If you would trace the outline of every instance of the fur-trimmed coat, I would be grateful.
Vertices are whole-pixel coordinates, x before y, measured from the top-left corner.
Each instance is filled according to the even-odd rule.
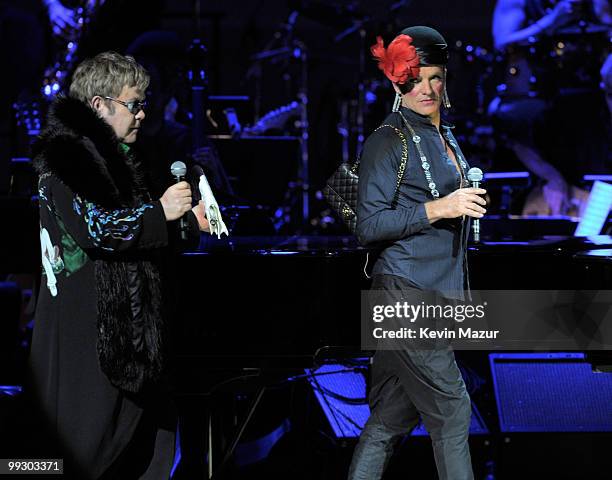
[[[166,220],[160,202],[151,200],[125,146],[119,143],[111,127],[82,102],[68,98],[60,98],[51,107],[47,125],[35,147],[35,166],[40,176],[39,187],[41,230],[41,248],[43,268],[40,294],[36,314],[31,360],[34,389],[50,424],[56,429],[66,449],[74,455],[74,461],[88,472],[102,471],[118,457],[134,432],[143,411],[136,399],[158,381],[162,373],[163,327],[161,315],[160,277],[156,258],[168,239]],[[167,427],[173,433],[174,425]]]
[[[74,242],[85,253],[87,260],[94,262],[98,336],[97,349],[102,370],[117,387],[137,393],[147,381],[157,381],[161,371],[161,305],[159,272],[149,252],[167,244],[167,232],[163,210],[159,202],[151,202],[142,183],[141,175],[136,170],[124,147],[119,144],[111,127],[98,117],[88,106],[77,100],[62,97],[52,108],[47,126],[35,148],[35,166],[40,176],[42,225],[55,230],[53,223],[62,222],[60,238],[51,236],[51,241],[60,240],[55,245]],[[75,272],[66,269],[57,275],[58,279]],[[56,287],[59,295],[63,294],[60,281]],[[61,260],[64,252],[60,249],[58,253]]]

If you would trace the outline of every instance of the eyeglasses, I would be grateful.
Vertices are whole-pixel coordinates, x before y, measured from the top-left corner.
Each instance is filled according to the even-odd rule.
[[[137,101],[125,102],[109,96],[104,96],[103,98],[113,101],[122,105],[126,107],[131,114],[136,115],[141,111],[146,108],[147,102],[145,101]]]

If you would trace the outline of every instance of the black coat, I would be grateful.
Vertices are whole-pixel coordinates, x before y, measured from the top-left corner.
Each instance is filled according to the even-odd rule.
[[[156,258],[169,239],[162,204],[150,199],[125,147],[119,144],[112,129],[86,105],[73,99],[61,98],[51,108],[47,126],[35,148],[35,166],[40,176],[39,187],[43,270],[32,345],[31,365],[34,394],[50,426],[56,431],[63,450],[87,478],[97,478],[119,461],[144,420],[152,418],[147,409],[151,402],[148,392],[153,391],[161,378],[163,369],[163,325],[161,313],[161,287]],[[166,410],[161,417],[154,415],[157,427],[150,429],[154,439],[163,438],[168,448],[166,465],[171,461],[175,424]]]

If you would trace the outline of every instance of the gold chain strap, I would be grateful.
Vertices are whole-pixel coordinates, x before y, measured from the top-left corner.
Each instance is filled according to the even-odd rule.
[[[395,190],[393,202],[394,206],[397,202],[399,197],[399,190],[401,182],[403,178],[407,163],[408,157],[408,147],[406,138],[404,134],[396,127],[392,125],[388,124],[384,124],[376,128],[375,132],[376,131],[382,128],[387,127],[391,128],[397,133],[401,140],[402,144],[402,152],[400,165],[398,170]]]

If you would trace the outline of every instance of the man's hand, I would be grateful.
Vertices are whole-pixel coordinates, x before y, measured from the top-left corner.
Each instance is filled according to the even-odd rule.
[[[201,199],[197,206],[193,207],[192,210],[198,221],[200,231],[206,232],[210,232],[210,226],[208,220],[205,215],[205,207],[204,203]]]
[[[547,33],[554,33],[557,29],[562,27],[574,20],[578,19],[579,1],[575,0],[563,0],[558,3],[555,6],[551,11],[537,22]]]
[[[191,190],[189,185],[186,181],[182,181],[168,188],[160,199],[160,201],[163,207],[165,216],[167,221],[175,220],[181,217],[192,208]]]
[[[45,4],[47,5],[50,22],[52,26],[53,32],[57,35],[67,36],[70,29],[74,29],[78,27],[78,25],[75,20],[75,13],[72,9],[64,7],[60,2],[60,0],[45,0]]]
[[[465,215],[476,218],[481,218],[487,212],[483,206],[486,206],[486,201],[478,195],[485,195],[486,190],[479,188],[473,188],[461,188],[442,198],[429,202],[425,203],[425,209],[428,217],[431,223],[444,218],[456,218]]]
[[[550,215],[564,215],[569,207],[570,206],[569,187],[567,183],[562,178],[558,180],[552,180],[546,183],[543,187],[543,191],[544,197],[550,209]]]

